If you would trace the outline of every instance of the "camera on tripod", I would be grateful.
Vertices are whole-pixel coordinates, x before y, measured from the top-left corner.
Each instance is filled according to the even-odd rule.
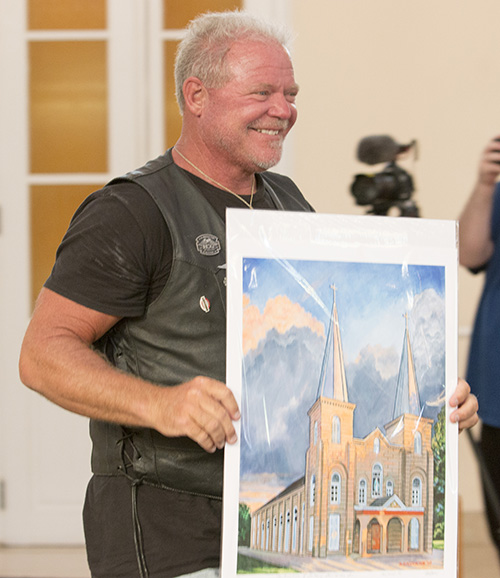
[[[357,151],[357,157],[361,162],[371,165],[382,163],[388,163],[380,172],[373,174],[356,174],[351,187],[351,193],[355,198],[358,205],[363,206],[372,205],[366,213],[376,215],[387,215],[392,208],[399,210],[400,216],[413,217],[419,217],[419,209],[411,198],[415,189],[412,176],[395,162],[398,156],[411,150],[416,151],[416,140],[404,146],[399,144],[390,136],[383,135],[366,137],[360,141]]]

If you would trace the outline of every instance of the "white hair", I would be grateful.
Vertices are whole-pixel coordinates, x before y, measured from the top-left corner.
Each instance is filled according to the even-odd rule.
[[[275,25],[254,16],[246,12],[245,11],[208,12],[200,15],[191,21],[187,28],[187,34],[178,46],[175,64],[175,75],[176,95],[179,107],[182,115],[185,105],[183,90],[183,85],[186,79],[192,76],[199,78],[208,88],[219,88],[229,81],[231,74],[226,61],[226,56],[233,44],[241,40],[256,40],[269,43],[278,43],[286,47],[290,39],[290,34],[285,27]]]

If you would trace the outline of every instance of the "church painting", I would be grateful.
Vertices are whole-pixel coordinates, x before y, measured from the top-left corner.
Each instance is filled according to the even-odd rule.
[[[399,570],[443,567],[438,545],[444,534],[444,490],[444,468],[434,468],[443,455],[445,387],[445,268],[440,266],[363,263],[243,258],[242,417],[240,460],[240,559],[264,560],[286,565],[285,560],[333,561],[337,571],[381,569],[375,561],[393,557]],[[238,561],[238,571],[245,574],[247,566]]]

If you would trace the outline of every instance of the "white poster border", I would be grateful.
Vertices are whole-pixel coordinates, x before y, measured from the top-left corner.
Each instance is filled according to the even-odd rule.
[[[451,411],[448,401],[457,384],[457,223],[453,221],[389,217],[320,214],[234,209],[228,209],[226,215],[227,270],[227,383],[241,406],[242,401],[243,327],[243,260],[249,258],[276,259],[285,262],[289,260],[328,261],[411,265],[435,265],[444,267],[445,279],[446,447],[445,537],[442,568],[427,568],[418,564],[403,566],[397,571],[371,569],[367,571],[301,572],[309,578],[326,578],[325,573],[346,578],[367,576],[374,578],[389,576],[448,578],[455,577],[457,570],[458,482],[458,426],[450,422],[449,415]],[[240,441],[225,449],[221,577],[235,578],[237,573],[238,539],[238,518],[240,483]],[[239,439],[241,434],[241,419],[236,425]]]

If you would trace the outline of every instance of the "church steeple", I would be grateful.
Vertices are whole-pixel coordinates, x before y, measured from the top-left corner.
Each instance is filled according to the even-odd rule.
[[[405,333],[404,338],[396,391],[396,395],[393,413],[393,419],[405,414],[420,415],[421,409],[421,405],[412,352],[408,326],[408,314],[405,314]]]
[[[336,302],[336,288],[333,284],[330,288],[333,290],[333,301],[332,310],[330,318],[324,355],[316,398],[323,397],[330,397],[335,400],[349,403],[348,396],[347,382],[346,380],[343,353],[340,332]]]

